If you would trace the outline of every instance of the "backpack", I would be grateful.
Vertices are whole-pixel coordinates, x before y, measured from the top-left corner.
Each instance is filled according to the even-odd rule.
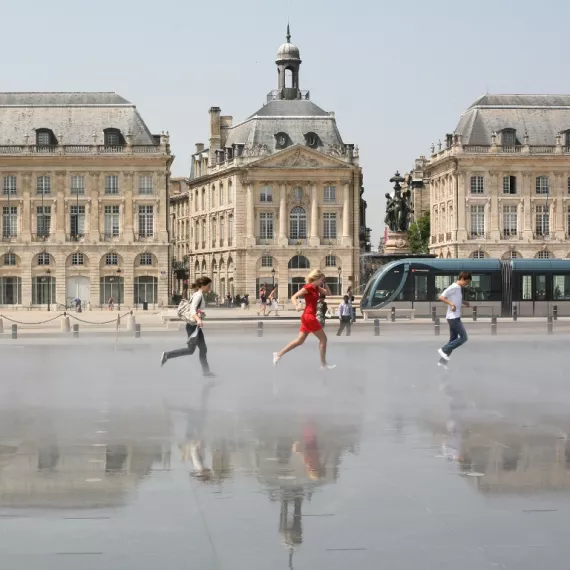
[[[191,317],[191,305],[193,297],[198,293],[194,293],[190,299],[182,299],[177,309],[177,314],[180,319],[188,323],[195,324],[197,323]]]

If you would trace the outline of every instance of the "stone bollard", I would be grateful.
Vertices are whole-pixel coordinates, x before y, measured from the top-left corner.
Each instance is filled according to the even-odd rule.
[[[79,338],[79,324],[73,324],[73,337],[75,338]]]
[[[553,320],[556,321],[558,317],[558,307],[559,306],[555,305],[553,307]]]
[[[4,332],[3,320],[0,316],[0,334],[3,334]]]
[[[134,328],[135,334],[135,338],[141,338],[141,327],[140,323],[136,323]]]
[[[436,318],[436,308],[437,307],[433,306],[431,308],[431,317],[433,322],[435,322]]]
[[[396,318],[396,309],[397,308],[393,307],[391,309],[391,322],[395,322]]]
[[[13,339],[17,339],[18,337],[18,329],[17,324],[12,324],[11,331],[11,338]]]
[[[473,320],[473,321],[477,321],[477,307],[475,306],[474,305],[472,314]]]
[[[374,336],[380,336],[380,320],[377,318],[375,318],[374,321],[373,326],[374,324]]]
[[[513,319],[514,322],[517,322],[518,318],[518,309],[517,305],[513,305],[512,309]]]
[[[497,333],[497,317],[495,316],[492,317],[491,326],[491,333],[492,335],[496,335]]]
[[[435,317],[434,324],[434,330],[435,336],[440,336],[440,319],[439,317]]]
[[[259,337],[263,337],[263,322],[259,321],[257,325],[257,336]]]
[[[552,316],[548,316],[547,319],[547,333],[549,334],[553,334],[553,318]]]
[[[134,315],[131,310],[131,312],[127,317],[127,323],[126,327],[127,331],[135,331],[136,329],[136,320]]]
[[[70,332],[71,328],[70,322],[70,318],[64,311],[63,317],[60,321],[60,331],[64,333],[66,333]]]

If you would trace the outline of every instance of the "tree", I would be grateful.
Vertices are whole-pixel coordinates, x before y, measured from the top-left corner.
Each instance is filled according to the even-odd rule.
[[[430,215],[427,211],[422,217],[418,218],[415,222],[410,225],[408,232],[408,240],[412,253],[429,253],[430,227]]]

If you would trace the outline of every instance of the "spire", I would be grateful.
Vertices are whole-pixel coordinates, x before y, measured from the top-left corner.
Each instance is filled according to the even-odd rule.
[[[290,30],[290,26],[288,21],[287,27],[287,31],[286,38],[287,43],[290,43],[291,37]]]

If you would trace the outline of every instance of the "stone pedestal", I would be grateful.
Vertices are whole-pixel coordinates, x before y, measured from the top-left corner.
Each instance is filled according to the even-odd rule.
[[[407,232],[395,232],[389,231],[386,242],[384,246],[384,253],[387,255],[406,255],[412,253],[409,245],[408,240]]]

